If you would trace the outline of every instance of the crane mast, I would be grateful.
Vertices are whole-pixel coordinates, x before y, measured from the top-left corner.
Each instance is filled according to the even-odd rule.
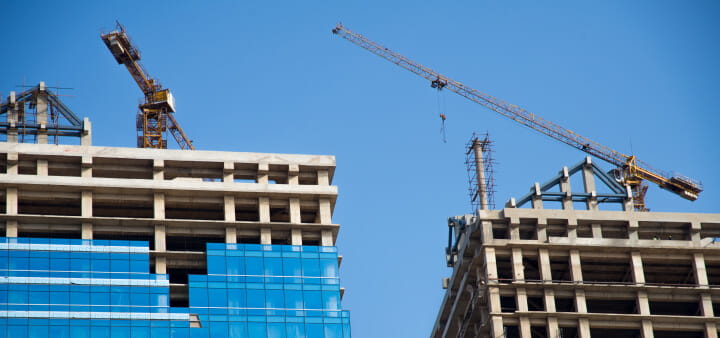
[[[174,98],[169,89],[164,89],[158,81],[150,77],[140,63],[141,56],[139,51],[132,43],[123,26],[118,22],[115,30],[109,33],[100,35],[102,39],[119,65],[123,63],[144,95],[144,102],[139,105],[139,112],[136,118],[136,126],[138,134],[137,147],[142,148],[157,148],[162,149],[167,148],[167,142],[165,138],[165,132],[169,130],[177,142],[181,149],[187,149],[194,150],[194,147],[172,114],[175,110]]]
[[[332,31],[337,35],[407,70],[428,80],[433,88],[449,90],[517,122],[548,136],[603,160],[617,167],[614,171],[618,179],[631,188],[633,194],[635,209],[639,211],[646,211],[644,197],[647,187],[642,180],[649,181],[686,199],[695,201],[702,190],[702,185],[698,182],[681,175],[671,175],[655,169],[631,156],[625,155],[540,117],[521,108],[464,85],[414,61],[338,24]]]

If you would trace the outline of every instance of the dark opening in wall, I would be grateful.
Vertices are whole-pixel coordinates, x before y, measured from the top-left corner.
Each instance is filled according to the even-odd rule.
[[[523,263],[524,277],[526,281],[541,281],[539,266],[537,257],[523,257]]]
[[[133,218],[153,218],[154,214],[152,196],[138,196],[137,199],[121,199],[113,198],[110,196],[106,197],[102,196],[95,196],[92,205],[92,212],[94,217],[110,217]]]
[[[537,240],[537,223],[532,220],[521,220],[521,222],[519,225],[519,231],[520,239],[525,240]]]
[[[504,326],[504,338],[518,338],[520,337],[519,330],[518,326],[513,326],[508,325]]]
[[[509,231],[508,226],[507,224],[497,223],[493,223],[492,226],[493,238],[496,239],[508,239],[509,237]]]
[[[271,244],[276,245],[289,245],[290,243],[288,238],[275,238],[274,235],[271,239]]]
[[[595,328],[590,328],[591,337],[601,337],[624,338],[637,338],[641,337],[640,330],[636,329],[617,329]]]
[[[550,259],[551,273],[553,281],[572,281],[571,271],[569,264],[569,257],[565,256],[552,256],[551,254]]]
[[[556,312],[576,312],[575,303],[575,299],[573,298],[556,297],[558,296],[555,297],[555,302]]]
[[[102,240],[115,240],[138,241],[143,241],[148,243],[150,251],[155,249],[154,236],[153,234],[146,234],[112,233],[99,233],[95,232],[93,235],[93,239]]]
[[[81,157],[77,156],[78,157],[64,157],[52,158],[54,157],[47,158],[48,162],[48,176],[72,176],[77,177],[81,176]]]
[[[56,238],[77,239],[81,238],[81,231],[54,231],[49,229],[42,231],[28,231],[18,230],[18,237],[41,238]]]
[[[643,267],[646,284],[673,285],[695,285],[696,283],[692,262],[691,260],[683,261],[673,261],[647,260],[643,259]]]
[[[567,237],[567,226],[563,224],[548,224],[546,229],[548,238],[549,237]]]
[[[18,174],[23,175],[37,175],[37,159],[35,156],[24,154],[18,154]]]
[[[309,239],[303,238],[303,245],[306,246],[321,246],[321,242],[320,239],[314,238]]]
[[[720,285],[720,262],[716,262],[710,261],[706,259],[705,263],[706,265],[706,269],[708,281],[710,285],[714,285],[716,286]]]
[[[576,229],[576,233],[577,237],[582,238],[591,238],[593,237],[592,228],[590,224],[579,224]]]
[[[514,279],[511,260],[510,256],[497,256],[496,261],[498,277],[500,283],[511,283]]]
[[[601,257],[582,257],[581,260],[582,273],[583,281],[587,283],[632,283],[632,268],[629,259],[621,259]]]
[[[318,178],[317,169],[313,167],[300,166],[300,170],[298,180],[300,185],[318,185]]]
[[[207,275],[207,268],[202,269],[198,268],[193,269],[191,268],[168,268],[167,270],[171,286],[170,287],[170,307],[189,307],[189,290],[187,286],[188,282],[188,274],[203,275]]]
[[[289,172],[289,165],[274,165],[270,164],[269,167],[268,177],[269,183],[282,184],[288,184]]]
[[[74,216],[81,216],[81,202],[80,193],[41,192],[31,191],[18,191],[18,214],[25,214],[51,215]]]
[[[655,222],[639,221],[638,235],[639,239],[648,240],[690,240],[690,224],[688,223]]]
[[[257,199],[245,199],[235,198],[235,216],[237,221],[259,221],[259,208]]]
[[[602,238],[628,239],[629,237],[627,224],[601,224]]]
[[[650,310],[651,314],[656,315],[666,315],[689,316],[701,316],[701,310],[698,302],[669,302],[649,301]]]
[[[579,337],[577,328],[575,327],[560,327],[559,330],[559,337],[564,338],[575,338]]]
[[[289,200],[271,199],[270,202],[270,222],[290,222]]]
[[[517,307],[516,300],[514,296],[500,296],[501,310],[501,312],[513,312],[517,311]]]
[[[317,201],[300,201],[301,223],[320,223],[319,210],[319,205]]]
[[[664,331],[654,330],[653,332],[655,338],[704,338],[706,334],[702,331]]]
[[[224,205],[222,201],[212,202],[189,201],[179,202],[166,199],[165,213],[165,217],[169,219],[183,219],[206,220],[224,220]]]
[[[598,299],[586,299],[587,308],[588,312],[593,313],[604,313],[627,314],[638,314],[637,305],[636,300]]]
[[[258,235],[256,236],[238,236],[237,242],[239,243],[246,244],[260,244],[260,236]]]
[[[206,243],[225,243],[225,237],[213,237],[197,236],[193,237],[167,236],[166,239],[166,247],[167,251],[183,251],[206,252]]]
[[[538,326],[532,325],[530,329],[531,329],[531,338],[548,338],[546,326]]]
[[[153,160],[145,160],[125,158],[108,158],[94,157],[92,161],[92,176],[95,177],[114,178],[137,179],[153,179]]]
[[[531,311],[545,311],[545,306],[544,302],[543,297],[527,297],[528,306],[528,310]]]

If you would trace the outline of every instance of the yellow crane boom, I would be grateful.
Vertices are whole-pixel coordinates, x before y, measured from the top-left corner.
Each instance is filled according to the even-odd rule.
[[[141,148],[167,148],[167,142],[165,138],[165,132],[169,130],[177,142],[181,149],[187,149],[194,150],[194,147],[172,114],[175,110],[174,98],[169,89],[163,89],[159,82],[151,78],[139,62],[141,58],[139,50],[133,45],[123,26],[118,22],[115,30],[109,33],[100,35],[103,41],[119,65],[123,63],[144,95],[144,103],[139,106],[139,111],[136,122],[138,134],[137,146]]]
[[[661,171],[654,169],[632,156],[625,155],[542,118],[521,108],[464,85],[414,61],[338,24],[332,31],[337,35],[393,63],[430,81],[431,87],[439,89],[447,89],[515,121],[566,144],[583,151],[618,167],[617,178],[621,180],[632,189],[636,210],[645,211],[644,197],[647,186],[643,184],[643,180],[647,180],[688,200],[696,200],[703,189],[701,183],[681,175],[670,175]]]

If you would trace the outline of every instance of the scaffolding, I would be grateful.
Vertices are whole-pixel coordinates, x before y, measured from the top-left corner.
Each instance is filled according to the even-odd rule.
[[[466,156],[465,161],[469,186],[468,193],[470,200],[472,212],[475,213],[480,209],[495,209],[495,204],[494,197],[495,189],[494,172],[493,167],[495,163],[492,156],[492,143],[489,137],[489,133],[479,134],[473,133],[471,138],[466,144]]]

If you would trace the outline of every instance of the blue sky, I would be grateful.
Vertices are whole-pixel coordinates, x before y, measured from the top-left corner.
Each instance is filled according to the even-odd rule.
[[[341,190],[333,219],[343,227],[337,244],[343,257],[342,281],[347,290],[343,305],[351,311],[354,337],[420,337],[429,335],[442,297],[441,279],[451,273],[444,264],[445,217],[469,212],[463,146],[473,132],[489,132],[495,144],[497,204],[524,195],[535,181],[543,182],[563,167],[581,161],[585,154],[519,125],[450,92],[436,93],[424,80],[330,33],[338,22],[460,82],[521,107],[623,153],[634,154],[652,166],[702,180],[706,191],[693,203],[652,186],[646,203],[655,211],[690,212],[719,212],[720,198],[718,115],[720,3],[711,1],[504,1],[280,1],[270,2],[212,1],[105,2],[0,1],[0,33],[4,40],[0,56],[0,92],[5,96],[18,85],[46,81],[49,86],[72,87],[64,101],[78,115],[92,119],[95,145],[135,147],[134,115],[141,93],[125,69],[115,63],[98,35],[113,28],[116,19],[122,22],[141,51],[146,70],[173,91],[178,105],[176,117],[199,150],[335,154],[338,166],[334,183]],[[447,114],[447,144],[441,141],[439,112]]]

